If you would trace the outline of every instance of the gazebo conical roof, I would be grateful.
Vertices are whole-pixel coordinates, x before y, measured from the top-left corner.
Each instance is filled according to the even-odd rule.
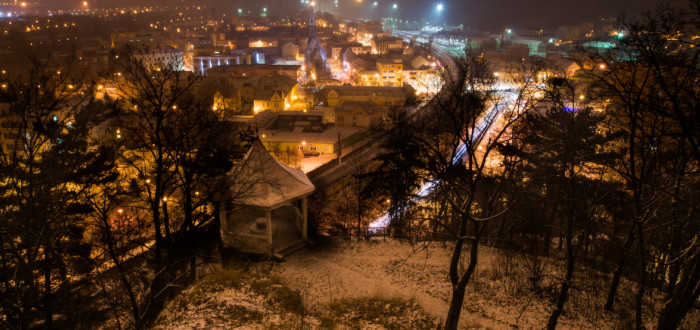
[[[308,195],[314,191],[315,187],[303,171],[292,168],[276,160],[265,148],[260,141],[256,140],[240,164],[235,167],[232,174],[237,177],[235,181],[240,183],[232,187],[232,193],[241,195],[237,202],[246,205],[270,209],[281,207],[291,200]]]

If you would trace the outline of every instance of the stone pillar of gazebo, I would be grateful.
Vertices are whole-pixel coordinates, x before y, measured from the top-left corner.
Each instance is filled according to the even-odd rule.
[[[308,240],[308,220],[307,201],[307,197],[305,196],[303,197],[302,198],[302,215],[303,221],[302,232],[302,236],[304,240]]]
[[[273,251],[273,238],[272,223],[272,219],[271,215],[272,211],[271,209],[267,209],[266,212],[267,223],[266,227],[267,233],[267,238],[269,249],[269,255],[272,255]]]

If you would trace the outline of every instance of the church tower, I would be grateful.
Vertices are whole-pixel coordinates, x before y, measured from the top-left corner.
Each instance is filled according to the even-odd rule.
[[[307,73],[315,73],[317,77],[324,76],[330,74],[330,68],[326,60],[326,54],[318,38],[316,28],[315,10],[313,2],[310,2],[309,6],[308,31],[309,33],[305,58],[305,64],[307,69]]]

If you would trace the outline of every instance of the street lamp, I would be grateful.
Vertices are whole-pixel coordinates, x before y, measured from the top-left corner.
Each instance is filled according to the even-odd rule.
[[[444,8],[443,4],[442,3],[438,3],[440,4],[437,4],[436,8],[438,12],[441,12]]]
[[[397,9],[398,7],[398,6],[395,2],[393,5],[393,9]]]

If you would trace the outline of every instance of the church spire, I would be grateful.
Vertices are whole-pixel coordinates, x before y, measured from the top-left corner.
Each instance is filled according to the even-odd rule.
[[[313,0],[309,4],[309,14],[308,27],[309,33],[305,59],[307,74],[311,73],[315,73],[318,77],[325,76],[331,72],[330,68],[327,62],[326,55],[321,43],[318,39],[316,27],[315,10]]]
[[[314,2],[310,1],[312,2],[309,2],[309,13],[308,22],[307,26],[309,30],[309,38],[308,36],[309,41],[310,41],[317,38],[316,29],[316,24],[315,13]]]

